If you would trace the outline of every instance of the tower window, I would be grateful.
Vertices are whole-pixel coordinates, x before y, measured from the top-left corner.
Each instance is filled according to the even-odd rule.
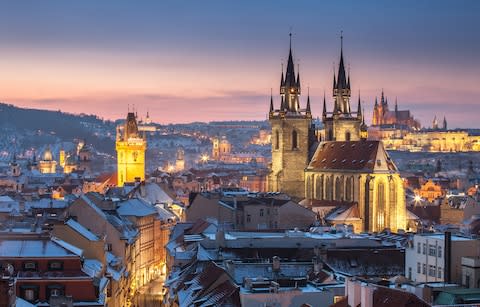
[[[345,139],[346,141],[350,141],[351,137],[351,136],[350,132],[347,131],[345,135]]]
[[[279,148],[279,131],[277,131],[279,130],[275,131],[275,149],[278,150]]]
[[[292,132],[292,149],[298,149],[298,136],[296,131],[294,129]]]

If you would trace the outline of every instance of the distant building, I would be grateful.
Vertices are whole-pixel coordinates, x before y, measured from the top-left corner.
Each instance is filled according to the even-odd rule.
[[[442,187],[441,185],[437,183],[430,179],[428,181],[421,185],[420,189],[416,189],[414,190],[415,194],[419,196],[424,199],[429,200],[427,201],[432,202],[437,199],[441,198],[445,196],[446,192]]]
[[[38,167],[40,172],[44,174],[52,174],[56,173],[56,170],[57,162],[54,160],[52,152],[48,146],[47,148],[43,154],[42,158],[43,159],[39,161]]]
[[[183,148],[181,147],[177,149],[175,167],[175,171],[178,172],[183,171],[185,168],[185,152]]]
[[[392,126],[401,128],[407,130],[417,130],[421,128],[419,121],[415,120],[411,114],[409,110],[399,110],[397,100],[395,100],[395,110],[389,110],[388,101],[384,94],[382,89],[380,105],[375,97],[375,103],[373,113],[372,122],[372,126],[376,126],[385,127]]]
[[[124,124],[117,127],[116,141],[117,161],[117,170],[118,176],[117,183],[121,188],[126,182],[145,181],[145,152],[147,144],[145,135],[142,135],[138,127],[135,113],[129,112]]]
[[[212,159],[218,161],[225,161],[227,157],[231,154],[232,148],[232,147],[231,143],[227,140],[225,136],[222,136],[222,138],[214,137],[212,140]]]

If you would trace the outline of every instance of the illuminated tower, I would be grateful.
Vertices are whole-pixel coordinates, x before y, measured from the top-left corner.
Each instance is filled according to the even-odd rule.
[[[181,147],[177,149],[176,160],[175,169],[177,172],[182,171],[185,169],[185,155],[183,147]]]
[[[272,96],[270,100],[269,120],[272,130],[272,160],[270,168],[270,173],[268,177],[268,190],[283,192],[295,197],[300,198],[304,198],[304,170],[310,161],[311,155],[310,156],[312,146],[315,142],[315,135],[310,106],[310,100],[308,96],[305,108],[301,108],[300,103],[301,86],[299,74],[295,74],[291,43],[290,39],[290,47],[286,72],[284,77],[282,68],[280,87],[281,104],[279,109],[275,109]]]
[[[48,146],[44,153],[42,159],[39,163],[39,169],[41,173],[52,174],[52,173],[56,173],[56,168],[57,162],[53,159],[53,155],[49,147]]]
[[[116,139],[117,163],[117,176],[118,186],[122,186],[127,182],[143,181],[145,178],[145,152],[147,144],[145,136],[140,133],[138,127],[135,115],[133,112],[129,112],[124,125],[117,126]]]

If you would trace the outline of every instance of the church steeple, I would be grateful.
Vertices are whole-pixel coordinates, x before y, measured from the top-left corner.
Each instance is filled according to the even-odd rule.
[[[358,99],[357,114],[357,118],[361,119],[363,116],[362,117],[361,103],[360,90],[359,93]]]
[[[323,120],[325,120],[327,116],[327,112],[326,101],[325,92],[324,90],[323,103],[323,109],[322,116]]]
[[[285,79],[283,76],[283,67],[282,69],[282,73],[280,93],[282,97],[282,104],[281,111],[286,112],[291,112],[296,113],[300,111],[299,97],[301,90],[300,81],[300,77],[299,72],[296,76],[295,72],[292,48],[292,35],[290,32],[290,41],[289,52],[286,71],[285,72]]]
[[[351,116],[351,111],[350,104],[349,100],[351,95],[350,86],[350,82],[349,77],[347,81],[344,62],[343,49],[343,31],[340,39],[341,39],[340,62],[339,61],[338,74],[335,81],[335,73],[334,76],[334,84],[333,93],[335,102],[334,107],[334,114],[349,117]]]
[[[310,96],[309,95],[309,86],[307,92],[307,101],[306,112],[307,114],[311,114]]]
[[[271,88],[271,92],[270,107],[270,114],[274,111],[273,100],[273,93]]]

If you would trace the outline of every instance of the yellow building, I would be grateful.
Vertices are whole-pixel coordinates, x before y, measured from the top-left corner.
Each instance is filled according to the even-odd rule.
[[[39,170],[41,173],[48,174],[56,173],[56,168],[57,162],[53,159],[53,155],[50,149],[51,148],[47,148],[44,153],[41,161],[39,161]]]
[[[138,128],[136,117],[133,112],[129,112],[124,125],[117,126],[116,140],[117,162],[117,182],[118,186],[122,186],[127,182],[143,181],[145,178],[145,152],[147,144],[145,135],[141,134]]]

